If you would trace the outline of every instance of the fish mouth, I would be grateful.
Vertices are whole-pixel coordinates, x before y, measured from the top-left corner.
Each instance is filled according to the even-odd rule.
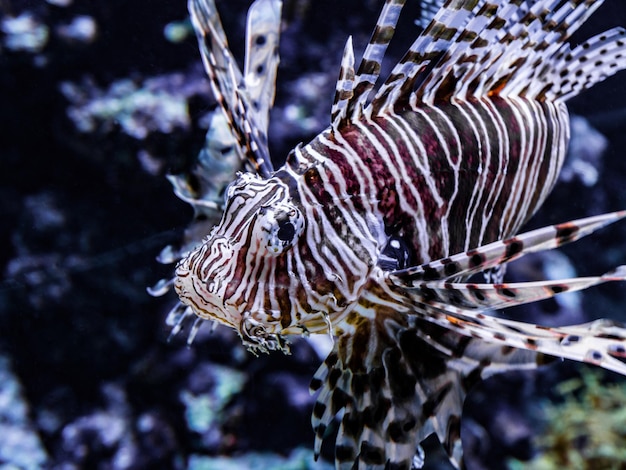
[[[290,354],[289,344],[285,337],[279,333],[272,333],[268,331],[265,324],[253,318],[251,312],[245,312],[241,320],[239,327],[239,333],[243,344],[250,352],[258,356],[258,352],[267,353],[271,351],[281,351],[286,354]]]

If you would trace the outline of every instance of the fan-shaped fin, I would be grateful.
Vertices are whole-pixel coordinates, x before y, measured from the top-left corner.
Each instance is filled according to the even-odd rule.
[[[206,71],[209,77],[214,95],[226,117],[229,125],[245,158],[259,175],[266,178],[270,176],[273,170],[267,147],[267,140],[266,133],[255,117],[255,109],[248,96],[243,77],[231,53],[213,0],[189,0],[188,6],[192,21],[198,40],[202,58]]]
[[[591,87],[601,81],[626,67],[626,30],[622,28],[615,28],[596,36],[575,48],[570,53],[569,48],[563,51],[563,56],[559,63],[555,64],[547,77],[545,81],[554,83],[553,87],[546,91],[546,99],[552,99],[557,96],[565,100],[577,95],[581,91]],[[557,79],[556,74],[566,76],[566,80],[560,77]]]
[[[571,51],[566,41],[604,1],[546,0],[529,1],[447,0],[377,92],[369,109],[374,115],[420,104],[452,99],[465,100],[493,95],[506,96],[519,96],[539,100],[565,100],[626,67],[626,61],[622,59],[626,49],[625,33],[619,28],[601,34]]]
[[[353,330],[347,331],[337,339],[333,351],[317,372],[311,384],[312,390],[319,392],[314,409],[312,421],[316,436],[315,450],[319,453],[322,439],[336,414],[343,410],[336,448],[336,468],[349,470],[356,461],[360,468],[380,470],[386,468],[410,468],[420,441],[433,433],[437,434],[453,464],[462,466],[462,449],[460,441],[460,419],[466,392],[480,379],[506,370],[535,368],[538,360],[538,355],[531,351],[507,349],[458,334],[414,316],[401,315],[396,312],[378,312],[374,320],[365,309],[362,315],[352,315]]]

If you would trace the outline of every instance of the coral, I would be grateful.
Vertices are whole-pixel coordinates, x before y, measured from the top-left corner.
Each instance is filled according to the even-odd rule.
[[[22,395],[22,387],[11,369],[9,360],[5,355],[0,355],[0,437],[0,468],[13,468],[25,470],[35,470],[41,467],[47,460],[47,456],[41,441],[28,417],[29,408]]]
[[[74,41],[80,43],[90,43],[94,41],[97,33],[97,25],[95,21],[91,16],[84,15],[74,17],[68,24],[58,26],[57,31],[59,35],[68,41]]]
[[[585,186],[590,187],[597,183],[600,175],[602,160],[602,156],[608,146],[608,140],[588,122],[585,118],[578,116],[571,116],[571,123],[572,135],[568,152],[568,156],[559,176],[560,181],[569,182],[575,179],[580,180]]]
[[[519,467],[537,470],[555,470],[564,468],[596,470],[626,468],[626,450],[624,443],[626,436],[626,383],[610,384],[602,380],[602,372],[594,369],[587,368],[582,371],[581,377],[563,382],[556,388],[563,398],[563,403],[550,403],[544,409],[545,428],[541,434],[535,437],[536,444],[540,451],[540,455]]]
[[[106,406],[79,417],[64,426],[61,432],[61,450],[59,456],[71,466],[66,468],[111,468],[119,470],[137,468],[149,468],[169,454],[175,445],[173,434],[169,426],[161,420],[157,413],[149,412],[136,416],[131,412],[126,391],[117,384],[110,383],[102,385],[102,393]],[[106,461],[107,467],[103,466]]]
[[[332,470],[335,466],[326,462],[314,462],[313,456],[313,452],[307,449],[298,448],[293,450],[288,457],[283,457],[275,454],[265,453],[251,453],[245,456],[236,458],[214,457],[208,457],[196,455],[191,455],[188,465],[187,470],[251,470],[260,468],[270,470]]]
[[[15,51],[24,51],[32,53],[40,52],[47,44],[49,37],[49,30],[47,26],[41,23],[32,15],[28,13],[23,13],[16,17],[7,17],[3,18],[0,24],[0,29],[6,36],[4,42],[6,48]]]
[[[145,139],[150,132],[157,131],[167,134],[178,128],[188,129],[190,125],[187,103],[187,97],[192,94],[197,94],[208,91],[201,81],[189,87],[183,74],[173,74],[150,78],[139,84],[131,79],[121,79],[111,84],[107,90],[102,90],[87,79],[80,84],[65,82],[61,84],[61,91],[71,103],[67,113],[79,131],[88,133],[98,130],[108,132],[117,124],[127,134],[137,139]]]
[[[188,428],[194,432],[211,434],[213,428],[220,426],[224,418],[224,409],[235,394],[240,393],[245,383],[246,378],[244,374],[234,369],[216,364],[205,364],[198,365],[198,372],[202,373],[202,379],[190,377],[194,389],[202,389],[195,393],[186,389],[180,391],[180,400],[185,406],[185,415]],[[207,382],[211,384],[204,383],[198,387],[198,382]]]

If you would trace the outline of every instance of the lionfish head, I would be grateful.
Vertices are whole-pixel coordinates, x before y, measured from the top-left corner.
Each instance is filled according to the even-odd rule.
[[[265,179],[246,173],[228,187],[223,218],[206,239],[179,263],[176,270],[175,288],[182,302],[191,308],[197,316],[234,328],[251,351],[287,350],[285,334],[304,334],[329,328],[328,316],[344,309],[357,296],[348,293],[355,285],[346,286],[345,274],[339,274],[324,260],[311,255],[310,240],[322,238],[319,221],[305,219],[298,197],[293,197],[288,186],[277,178]],[[363,272],[357,275],[363,280]]]
[[[252,350],[284,349],[284,341],[279,333],[280,327],[282,297],[288,295],[288,284],[273,273],[276,269],[282,256],[296,244],[304,228],[304,219],[299,209],[291,201],[286,187],[273,180],[264,180],[252,174],[242,174],[227,190],[227,203],[222,220],[202,243],[180,262],[176,270],[175,287],[183,303],[191,307],[195,314],[203,318],[213,320],[237,330],[245,344]]]

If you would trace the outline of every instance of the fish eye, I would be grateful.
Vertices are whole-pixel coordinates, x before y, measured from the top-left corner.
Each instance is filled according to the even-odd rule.
[[[261,212],[262,220],[262,229],[265,239],[268,252],[272,255],[279,255],[294,244],[304,228],[304,222],[301,212],[289,202],[281,202],[268,207],[263,208]]]
[[[278,220],[278,228],[277,235],[278,239],[284,242],[288,243],[292,241],[295,235],[296,230],[294,224],[287,219]]]

